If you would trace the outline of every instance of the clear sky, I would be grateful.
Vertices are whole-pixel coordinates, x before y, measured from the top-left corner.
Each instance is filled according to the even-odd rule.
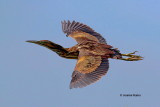
[[[0,107],[160,107],[160,47],[160,0],[0,0]],[[61,29],[61,20],[75,20],[86,24],[104,36],[109,44],[120,49],[122,53],[128,53],[136,50],[145,58],[143,61],[133,62],[129,62],[110,59],[110,68],[106,76],[105,76],[98,82],[87,87],[79,89],[69,89],[69,84],[71,79],[71,75],[77,60],[70,60],[59,57],[51,51],[43,47],[25,42],[27,40],[50,40],[65,47],[71,47],[77,43],[71,38],[67,38]],[[120,97],[120,94],[141,94],[141,97]]]

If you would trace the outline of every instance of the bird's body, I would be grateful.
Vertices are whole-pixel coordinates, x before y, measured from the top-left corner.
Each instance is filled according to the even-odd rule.
[[[73,22],[67,21],[69,22],[64,21],[63,23],[62,21],[62,28],[63,32],[67,34],[67,36],[71,37],[77,41],[77,44],[74,46],[70,48],[63,48],[63,47],[59,45],[54,43],[47,40],[35,41],[27,41],[29,42],[38,44],[46,47],[57,53],[60,56],[69,59],[78,59],[72,75],[72,79],[70,84],[70,88],[81,88],[91,84],[97,81],[103,76],[107,73],[109,66],[108,58],[119,59],[123,60],[122,56],[125,54],[121,54],[119,50],[115,49],[111,46],[107,44],[105,39],[98,33],[96,32],[88,26],[78,22],[73,21]],[[143,58],[135,55],[130,55],[133,54],[132,52],[131,54],[127,54],[132,56],[130,56],[131,61],[137,60],[141,60]]]

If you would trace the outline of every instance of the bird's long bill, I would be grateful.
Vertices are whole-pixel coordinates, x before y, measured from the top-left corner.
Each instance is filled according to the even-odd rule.
[[[38,40],[40,41],[34,40],[28,40],[25,42],[33,43],[37,44],[42,45],[45,43],[49,43],[51,41],[45,40]]]
[[[28,40],[25,42],[33,43],[37,43],[39,41],[33,40]]]
[[[48,48],[50,49],[50,47],[54,47],[54,44],[51,42],[47,40],[38,40],[40,41],[34,40],[27,40],[26,42],[37,44]]]

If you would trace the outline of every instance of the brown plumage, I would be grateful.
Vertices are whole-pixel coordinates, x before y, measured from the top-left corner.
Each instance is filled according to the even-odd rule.
[[[76,40],[78,44],[71,48],[69,49],[73,51],[73,52],[78,50],[79,52],[78,60],[75,67],[72,77],[70,88],[80,88],[91,84],[92,83],[96,82],[98,80],[107,73],[109,67],[108,58],[109,58],[114,55],[115,55],[115,53],[112,49],[112,46],[108,45],[107,44],[105,40],[100,34],[96,32],[88,26],[74,21],[73,22],[67,21],[69,22],[64,21],[63,23],[62,21],[62,26],[63,32],[67,34],[67,36],[71,37]],[[119,52],[118,58],[121,58],[121,54]]]
[[[68,22],[64,21],[62,23],[62,28],[63,32],[67,34],[67,36],[71,37],[76,40],[78,44],[70,48],[64,48],[61,46],[52,42],[47,40],[35,41],[31,40],[26,42],[34,43],[45,47],[55,52],[60,56],[64,58],[71,59],[78,59],[76,65],[72,74],[72,79],[70,84],[70,88],[81,88],[91,84],[97,81],[103,76],[106,74],[109,68],[109,65],[108,58],[117,59],[128,61],[133,61],[142,60],[142,58],[141,56],[133,55],[131,55],[135,53],[123,54],[121,54],[118,49],[115,49],[111,46],[107,44],[105,39],[98,33],[93,30],[93,29],[86,25],[78,22],[72,21],[74,22],[66,21]],[[122,58],[122,56],[126,56],[130,58]]]

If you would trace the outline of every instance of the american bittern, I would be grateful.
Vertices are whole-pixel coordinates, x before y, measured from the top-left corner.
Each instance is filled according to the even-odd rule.
[[[81,88],[91,84],[97,81],[103,76],[107,73],[109,66],[108,58],[116,59],[120,60],[129,61],[136,61],[141,60],[144,58],[135,54],[136,51],[132,53],[126,54],[121,54],[119,50],[116,48],[114,48],[106,43],[106,40],[98,33],[93,30],[93,29],[86,25],[78,22],[72,21],[74,22],[66,21],[68,22],[64,21],[62,23],[62,28],[63,32],[67,34],[67,36],[74,38],[76,40],[78,44],[70,48],[65,48],[59,45],[48,40],[42,40],[38,41],[32,40],[26,41],[28,42],[37,44],[45,47],[55,52],[60,56],[64,58],[71,59],[78,59],[74,71],[72,75],[72,79],[70,84],[70,88]]]

